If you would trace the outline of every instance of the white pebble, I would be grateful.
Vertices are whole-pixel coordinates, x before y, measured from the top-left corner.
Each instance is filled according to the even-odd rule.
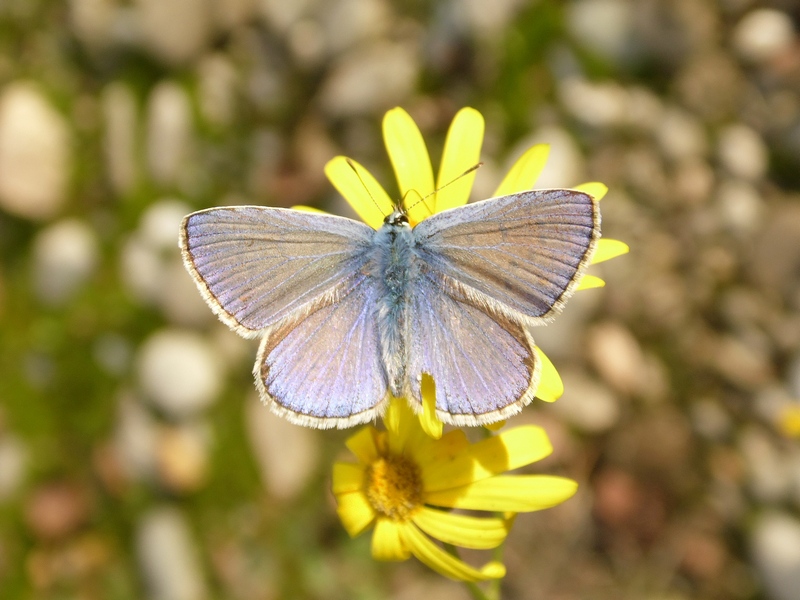
[[[8,500],[15,494],[22,484],[25,477],[28,458],[26,449],[20,440],[15,437],[8,434],[5,434],[0,437],[0,502]]]
[[[792,483],[788,476],[787,464],[781,452],[775,445],[771,436],[753,426],[745,429],[741,434],[739,440],[739,448],[747,466],[750,490],[759,501],[772,503],[784,501],[789,494]]]
[[[364,40],[385,34],[391,26],[392,20],[391,8],[385,0],[341,0],[337,2],[325,3],[319,18],[327,41],[326,46],[333,52],[340,52],[351,47]]]
[[[623,87],[618,84],[610,82],[591,82],[580,77],[570,77],[561,82],[558,88],[559,98],[566,109],[576,118],[590,125],[601,127],[615,126],[624,123],[628,116],[628,97]]]
[[[138,111],[135,95],[127,85],[116,81],[105,88],[102,95],[102,106],[104,114],[105,126],[103,144],[107,169],[111,183],[117,193],[123,194],[127,192],[135,185],[137,177],[137,131]]]
[[[234,66],[224,54],[216,53],[203,58],[198,67],[198,97],[200,110],[204,118],[210,123],[221,126],[229,124],[234,117],[236,108],[236,87],[238,83],[238,75]]]
[[[567,26],[574,39],[580,44],[606,59],[617,61],[624,58],[631,42],[633,19],[633,3],[623,0],[580,0],[568,4],[567,17]]]
[[[764,582],[769,597],[773,600],[797,600],[800,587],[800,521],[794,516],[781,512],[768,512],[757,519],[753,528],[750,543],[755,565]]]
[[[50,218],[58,212],[65,200],[65,189],[69,171],[69,130],[64,119],[30,82],[16,82],[6,85],[0,100],[0,183],[0,207],[17,216],[29,219],[38,220]]]
[[[336,62],[322,87],[320,101],[327,113],[334,116],[347,116],[384,110],[405,100],[414,88],[419,68],[419,61],[416,44],[409,42],[390,42],[382,41],[358,48],[344,55]]]
[[[180,225],[184,217],[191,212],[190,206],[179,200],[167,198],[158,200],[147,209],[142,216],[138,227],[138,231],[143,241],[153,249],[158,251],[171,250],[177,251],[177,247]]]
[[[571,134],[566,130],[556,126],[545,126],[538,129],[515,145],[509,153],[510,159],[503,173],[507,173],[517,158],[535,144],[548,144],[550,148],[547,162],[540,176],[535,185],[536,188],[561,188],[576,185],[583,180],[584,169],[584,160],[580,149]]]
[[[166,62],[172,64],[179,64],[187,62],[199,54],[208,42],[212,29],[210,10],[211,3],[204,0],[136,0],[137,15],[141,28],[145,48]]]
[[[95,269],[99,260],[98,242],[94,230],[85,223],[77,219],[66,219],[48,227],[38,233],[34,241],[33,248],[35,267],[34,281],[37,294],[43,303],[53,305],[62,304],[70,299],[90,277]]]
[[[192,129],[192,117],[189,99],[185,91],[176,83],[168,81],[157,85],[149,95],[147,107],[147,162],[149,171],[154,180],[162,184],[176,184],[190,152]]]
[[[183,513],[176,508],[160,507],[151,510],[143,516],[137,526],[136,537],[137,555],[149,593],[147,597],[153,600],[202,600],[208,597],[208,592],[203,576],[203,571],[197,552],[199,542],[194,540],[188,523]]]
[[[118,403],[117,419],[113,441],[114,447],[119,457],[126,476],[134,480],[151,480],[155,474],[157,426],[154,417],[131,392],[127,391],[121,394]]]
[[[486,10],[486,4],[484,0],[453,0],[453,7],[454,18],[464,15],[471,30],[480,37],[491,39],[499,35],[508,28],[515,17],[525,5],[524,0],[494,0],[491,4],[491,10]]]
[[[563,370],[561,374],[564,382],[564,394],[558,401],[549,406],[552,410],[560,415],[570,424],[585,432],[592,433],[599,433],[609,430],[618,422],[620,414],[620,408],[618,399],[607,387],[579,373]]]
[[[665,111],[661,118],[656,124],[656,139],[663,153],[669,158],[675,160],[683,160],[687,158],[705,156],[708,151],[708,143],[707,136],[700,121],[687,112],[677,108],[671,107]]]
[[[99,49],[106,46],[110,42],[115,14],[115,0],[69,0],[71,27],[80,41],[91,49]]]
[[[166,329],[157,332],[149,337],[140,348],[138,359],[138,374],[141,387],[149,399],[162,410],[174,418],[187,418],[208,407],[216,398],[222,386],[223,380],[223,363],[216,354],[214,348],[201,336],[194,332],[171,329]]]
[[[776,9],[761,8],[752,11],[742,18],[733,31],[733,44],[736,51],[744,58],[754,62],[762,62],[770,60],[779,54],[790,49],[795,39],[795,33],[791,18],[785,13]]]
[[[312,430],[291,424],[274,414],[254,396],[246,405],[245,417],[247,430],[254,455],[259,466],[264,485],[271,495],[280,500],[290,500],[302,492],[314,474],[319,457],[319,438]]]
[[[761,226],[765,212],[765,208],[763,200],[757,189],[750,183],[738,180],[725,180],[720,184],[716,194],[721,221],[732,231],[741,234],[750,234],[758,231]]]
[[[766,145],[759,134],[751,128],[743,124],[733,124],[722,129],[719,135],[717,146],[717,153],[723,167],[733,175],[748,180],[756,180],[761,178],[765,175],[768,164],[768,153]]]

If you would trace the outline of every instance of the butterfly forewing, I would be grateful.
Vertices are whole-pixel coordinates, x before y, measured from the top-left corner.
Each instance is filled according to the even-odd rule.
[[[574,288],[580,273],[587,264],[600,233],[599,211],[591,197],[584,193],[570,190],[543,190],[525,192],[475,203],[434,215],[419,224],[414,230],[420,259],[463,292],[469,301],[493,312],[516,313],[532,324],[549,317],[560,309]]]
[[[284,209],[255,206],[237,206],[205,210],[191,214],[184,219],[181,230],[181,246],[185,264],[210,306],[224,322],[242,335],[252,336],[295,313],[304,314],[335,301],[350,290],[356,283],[359,270],[368,259],[367,249],[374,231],[364,224],[345,218]]]

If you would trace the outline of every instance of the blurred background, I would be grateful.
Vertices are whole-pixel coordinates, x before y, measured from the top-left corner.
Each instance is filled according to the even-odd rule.
[[[577,496],[553,510],[519,516],[507,545],[504,599],[800,599],[800,438],[790,415],[800,404],[800,6],[795,0],[443,0],[300,0],[1,0],[0,15],[0,594],[3,598],[90,599],[468,598],[464,589],[411,561],[397,565],[372,562],[368,535],[350,541],[336,518],[329,488],[330,465],[349,433],[298,428],[272,416],[256,399],[250,371],[257,347],[226,330],[205,306],[180,261],[176,233],[183,214],[218,204],[315,205],[340,214],[352,214],[323,176],[324,162],[341,153],[363,162],[395,197],[398,193],[379,132],[383,111],[399,104],[411,113],[425,134],[436,167],[449,120],[461,106],[474,106],[486,117],[487,134],[474,196],[489,196],[514,158],[533,143],[549,142],[552,155],[538,187],[564,187],[596,179],[611,187],[602,203],[604,236],[627,241],[632,252],[589,271],[608,280],[606,288],[578,293],[558,322],[533,334],[563,375],[567,393],[553,406],[535,403],[510,422],[543,424],[554,442],[555,454],[530,470],[568,475],[581,483]]]

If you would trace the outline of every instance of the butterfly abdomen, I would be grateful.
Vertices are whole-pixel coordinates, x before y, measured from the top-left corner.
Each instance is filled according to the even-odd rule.
[[[376,257],[373,276],[378,279],[378,284],[382,290],[375,309],[383,362],[386,367],[390,389],[395,396],[403,395],[407,360],[408,312],[408,298],[418,268],[413,251],[414,240],[412,231],[407,223],[386,223],[376,233],[374,239]]]

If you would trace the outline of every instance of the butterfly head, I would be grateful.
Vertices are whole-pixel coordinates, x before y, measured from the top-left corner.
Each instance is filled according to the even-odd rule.
[[[396,207],[390,214],[386,216],[384,220],[384,224],[388,225],[397,226],[408,225],[409,221],[407,216],[405,212],[400,207]]]

